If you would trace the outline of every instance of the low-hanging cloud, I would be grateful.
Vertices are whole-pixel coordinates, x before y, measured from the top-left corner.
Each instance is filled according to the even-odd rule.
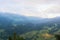
[[[32,16],[41,17],[49,17],[47,16],[51,17],[53,16],[49,16],[50,14],[54,15],[54,18],[58,12],[59,13],[60,13],[60,0],[0,0],[0,12],[9,12],[13,13],[20,14],[28,16]],[[60,15],[60,14],[59,14],[59,15]]]

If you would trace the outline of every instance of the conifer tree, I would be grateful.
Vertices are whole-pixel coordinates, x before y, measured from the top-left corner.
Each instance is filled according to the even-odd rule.
[[[26,40],[22,37],[21,37],[14,32],[13,36],[9,36],[8,39],[9,40]]]
[[[17,35],[15,31],[13,35],[13,40],[16,40],[17,38],[16,39]]]

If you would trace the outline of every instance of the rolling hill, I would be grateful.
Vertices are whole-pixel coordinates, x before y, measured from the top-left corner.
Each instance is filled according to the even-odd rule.
[[[34,38],[34,34],[36,36],[40,34],[40,31],[41,33],[45,33],[48,32],[49,34],[55,34],[55,33],[59,33],[60,30],[60,17],[55,17],[55,18],[37,18],[37,17],[27,17],[27,16],[23,16],[23,15],[10,14],[10,13],[0,13],[0,38],[2,38],[2,39],[7,39],[8,35],[12,35],[13,34],[13,32],[16,32],[17,34],[21,34],[27,37],[26,35],[28,34],[28,36],[30,37],[30,33],[33,33],[32,37],[33,36],[32,39],[29,39],[29,40],[32,40]],[[38,33],[36,35],[34,33]],[[3,37],[1,37],[1,34]],[[28,33],[26,34],[26,33]],[[44,30],[45,30],[45,31]]]

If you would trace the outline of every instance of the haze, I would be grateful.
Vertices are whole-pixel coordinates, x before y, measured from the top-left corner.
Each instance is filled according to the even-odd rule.
[[[0,0],[0,12],[5,12],[12,13],[20,15],[29,16],[39,17],[46,18],[52,18],[60,16],[60,0]]]

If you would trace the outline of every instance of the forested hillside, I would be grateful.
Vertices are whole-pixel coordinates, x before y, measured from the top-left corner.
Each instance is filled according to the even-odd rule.
[[[14,32],[17,32],[15,33],[21,37],[23,37],[24,40],[56,40],[55,35],[55,34],[59,34],[60,32],[60,17],[53,18],[47,19],[49,18],[44,19],[46,18],[39,18],[33,17],[29,17],[25,16],[27,17],[21,15],[21,16],[13,14],[7,14],[9,13],[3,14],[5,13],[0,13],[0,39],[3,40],[7,40],[8,38],[12,39],[8,36],[12,36]]]

